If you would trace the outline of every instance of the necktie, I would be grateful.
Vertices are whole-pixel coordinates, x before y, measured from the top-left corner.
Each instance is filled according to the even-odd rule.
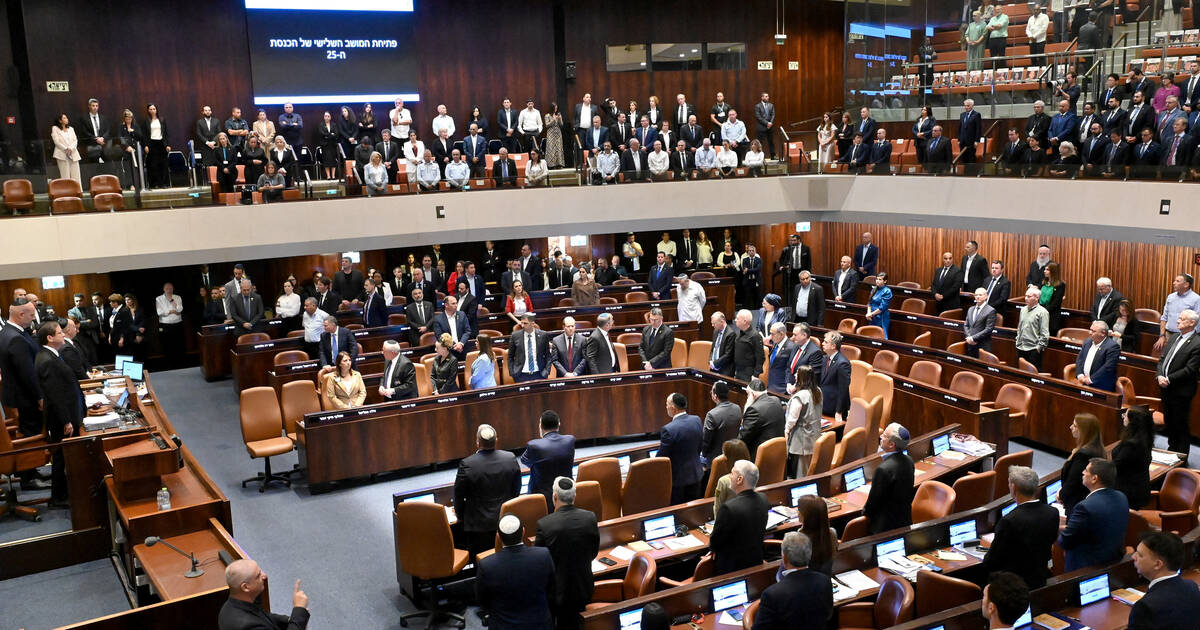
[[[779,345],[777,343],[777,345],[773,347],[771,352],[770,359],[770,363],[773,363],[774,359],[777,354],[779,349]]]
[[[947,267],[943,267],[941,271],[941,273],[939,277],[939,281],[944,280],[945,275],[948,269]]]
[[[993,278],[988,287],[987,292],[989,298],[997,282],[997,278]]]
[[[647,343],[648,346],[652,344],[657,333],[657,328],[652,328],[649,335]]]
[[[99,136],[98,116],[94,114],[92,116],[92,121],[94,129],[94,135]]]
[[[867,122],[866,120],[863,120],[860,125],[860,132],[865,130],[865,129]]]
[[[573,338],[568,338],[567,343],[568,355],[567,368],[571,369],[573,362]]]
[[[802,348],[798,348],[793,357],[793,359],[789,367],[789,372],[794,372],[797,364],[803,352],[804,347],[800,347]]]
[[[1168,156],[1167,165],[1171,166],[1175,166],[1175,159],[1176,151],[1180,141],[1181,136],[1176,135],[1173,141],[1171,149]]]
[[[720,330],[722,331],[718,331],[716,339],[713,345],[712,350],[710,357],[710,361],[714,361],[719,358],[720,352],[719,352],[724,333],[724,329]]]
[[[364,318],[369,324],[370,318],[369,314],[370,312],[371,301],[373,297],[373,293],[369,295],[368,294],[368,298],[364,307]]]
[[[930,146],[930,150],[934,149],[936,147],[939,138],[934,137],[936,138],[933,138]]]
[[[1104,306],[1108,296],[1106,295],[1101,297],[1097,307],[1096,312],[1098,318],[1104,310]]]
[[[531,332],[525,332],[526,344],[526,355],[525,372],[532,373],[536,372],[536,368],[534,342],[534,334]]]
[[[502,164],[502,176],[507,178],[508,174],[507,165],[507,161],[503,161]]]
[[[677,118],[680,122],[684,122],[685,118],[685,107],[681,105],[679,108],[679,112]]]
[[[1179,348],[1183,345],[1185,338],[1183,335],[1179,335],[1176,340],[1176,342],[1172,348],[1163,364],[1163,369],[1162,371],[1164,375],[1169,372],[1169,368],[1172,361]]]
[[[334,363],[336,363],[338,352],[337,329],[331,334],[331,358]]]
[[[250,299],[251,298],[248,297],[244,298],[244,303],[246,316],[249,317],[250,315]]]
[[[1112,145],[1109,150],[1108,164],[1111,166],[1118,145]]]
[[[793,269],[799,269],[800,265],[800,249],[798,245],[793,248]]]

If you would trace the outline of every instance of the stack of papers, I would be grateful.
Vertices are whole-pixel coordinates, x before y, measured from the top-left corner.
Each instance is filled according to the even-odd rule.
[[[1071,628],[1072,624],[1048,613],[1044,613],[1034,618],[1034,624],[1052,630],[1063,630]]]
[[[111,403],[110,399],[106,396],[102,394],[87,394],[85,397],[85,402],[86,406],[91,407],[92,405],[99,404],[103,405]]]
[[[682,537],[670,538],[664,540],[664,544],[670,549],[676,551],[689,548],[703,546],[703,542],[691,534]]]
[[[654,548],[644,541],[635,541],[628,544],[628,548],[635,552],[650,551]]]
[[[604,572],[608,567],[602,563],[597,560],[593,559],[591,562],[591,569],[593,573]]]
[[[98,416],[86,416],[83,420],[85,428],[89,430],[95,430],[103,428],[112,428],[118,426],[121,421],[119,415],[114,412],[110,412],[106,414]]]
[[[723,610],[717,620],[717,624],[738,627],[742,627],[742,623],[739,618],[734,618],[731,614],[731,610],[741,610],[739,609]]]
[[[833,585],[833,598],[835,603],[852,599],[858,596],[859,592],[843,584],[837,580],[831,578]]]
[[[917,572],[928,569],[927,565],[916,562],[900,554],[894,554],[878,560],[877,564],[880,569],[900,576],[910,581],[915,581]]]
[[[788,517],[773,510],[768,511],[768,517],[766,525],[766,529],[772,529],[790,519]]]
[[[855,489],[854,492],[858,492],[865,495],[869,495],[871,488],[871,484],[867,483],[869,484],[864,484]]]
[[[1131,588],[1123,588],[1112,592],[1112,598],[1129,605],[1133,605],[1142,598],[1146,594],[1142,591]]]
[[[839,582],[852,590],[860,591],[875,589],[879,588],[879,584],[858,570],[852,570],[835,576]]]
[[[966,434],[959,434],[957,433],[952,435],[950,447],[952,450],[976,456],[983,456],[993,453],[994,449],[989,445],[979,440],[974,436]],[[943,452],[942,456],[946,456],[946,452]]]
[[[1167,466],[1175,465],[1180,461],[1178,457],[1175,453],[1168,451],[1161,451],[1156,449],[1151,452],[1152,462]]]
[[[942,452],[939,456],[940,457],[954,461],[959,461],[963,460],[967,456],[962,453],[951,450],[947,450]]]
[[[621,561],[629,561],[635,554],[635,552],[627,547],[623,546],[616,546],[610,553],[611,556]]]

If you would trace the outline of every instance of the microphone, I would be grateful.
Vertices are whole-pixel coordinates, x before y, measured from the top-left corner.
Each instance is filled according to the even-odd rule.
[[[144,544],[149,548],[160,542],[169,548],[186,557],[191,561],[191,569],[183,575],[187,578],[195,578],[204,575],[204,571],[198,567],[198,559],[191,553],[185,552],[174,545],[159,537],[155,536],[149,536],[144,540]]]

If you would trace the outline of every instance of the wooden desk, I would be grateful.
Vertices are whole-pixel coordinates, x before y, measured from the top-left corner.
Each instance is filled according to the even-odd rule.
[[[197,593],[216,589],[227,590],[224,575],[225,565],[218,556],[219,551],[225,551],[235,560],[249,557],[216,518],[210,518],[206,528],[184,534],[164,538],[165,541],[195,555],[204,574],[196,578],[188,578],[183,575],[191,569],[191,561],[162,543],[149,548],[143,543],[134,544],[133,551],[152,587],[152,592],[164,601],[182,598]]]

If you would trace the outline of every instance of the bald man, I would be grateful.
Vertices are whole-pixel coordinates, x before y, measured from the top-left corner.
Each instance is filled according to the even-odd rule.
[[[218,630],[301,630],[306,628],[309,618],[308,597],[300,587],[300,580],[296,580],[293,592],[293,607],[290,617],[266,612],[255,602],[264,590],[267,575],[254,560],[242,559],[229,564],[225,572],[226,582],[230,590],[229,598],[223,606],[218,617]]]

